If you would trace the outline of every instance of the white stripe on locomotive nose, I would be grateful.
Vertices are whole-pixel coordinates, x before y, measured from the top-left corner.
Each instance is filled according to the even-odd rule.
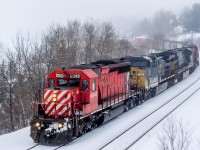
[[[62,106],[63,106],[65,102],[69,99],[71,94],[68,94],[66,98],[65,98],[56,106],[56,110],[57,110]],[[62,111],[65,107],[61,110]]]
[[[70,111],[71,103],[70,102],[67,104],[66,105],[59,113],[59,115],[61,115],[67,110]],[[69,109],[70,110],[68,110],[68,109]]]
[[[47,90],[44,95],[44,98],[46,98],[46,97],[49,93],[51,90]]]
[[[52,98],[52,93],[47,100],[45,102],[46,105],[49,103]]]
[[[52,108],[53,107],[55,106],[53,102],[52,105],[51,103],[49,107],[48,107],[46,111],[47,111],[47,114]],[[59,95],[57,101],[59,101],[59,97],[60,98],[68,91],[62,91]],[[58,104],[57,103],[56,109],[57,110],[62,106],[61,103],[61,102]],[[54,108],[51,113],[52,115],[55,111],[55,110]],[[59,108],[57,108],[57,106],[59,106]],[[52,96],[51,95],[51,97],[52,97]],[[49,99],[48,98],[48,100],[49,100]],[[51,100],[51,99],[50,98],[50,100]]]
[[[71,106],[70,102],[67,104],[66,105],[59,113],[59,115],[63,115],[64,112],[66,112],[66,109],[68,113],[70,110],[70,106]]]
[[[52,100],[53,96],[53,94],[58,92],[59,91],[54,91],[49,97],[46,101],[45,104],[48,105],[48,103]],[[53,105],[54,107],[54,103],[52,103],[47,109],[48,112],[52,107]]]
[[[58,97],[58,101],[65,93],[66,95],[67,91],[63,91],[58,95],[57,99]]]
[[[55,109],[53,109],[50,114],[54,114],[55,113]]]
[[[65,100],[66,98],[63,99],[63,100],[58,103],[60,104],[57,104],[56,109],[57,110],[62,106],[63,102],[67,102]],[[62,96],[68,92],[66,91],[61,92],[58,96],[58,102]]]
[[[50,92],[53,90],[48,90],[44,95],[44,100],[46,98],[49,93]],[[53,92],[49,97],[52,97],[53,94],[59,92],[57,91],[53,91]],[[46,93],[47,93],[47,94],[46,95]],[[48,99],[49,99],[50,98],[48,98]]]
[[[57,114],[61,115],[65,112],[62,110]]]
[[[46,108],[47,112],[49,112],[51,108],[55,106],[54,103],[51,103],[47,109]]]

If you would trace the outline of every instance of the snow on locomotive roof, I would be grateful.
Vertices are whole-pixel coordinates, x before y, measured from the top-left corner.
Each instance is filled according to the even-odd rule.
[[[142,57],[148,60],[153,60],[148,56],[144,56]]]

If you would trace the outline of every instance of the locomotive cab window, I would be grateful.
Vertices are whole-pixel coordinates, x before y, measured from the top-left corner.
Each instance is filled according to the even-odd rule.
[[[80,80],[81,79],[71,79],[70,82],[70,86],[79,86]]]
[[[92,83],[92,91],[96,91],[96,80],[93,80]]]
[[[58,86],[67,86],[67,80],[65,79],[60,79],[62,78],[58,79]]]
[[[88,81],[87,80],[83,80],[82,83],[82,91],[86,91],[88,88]]]

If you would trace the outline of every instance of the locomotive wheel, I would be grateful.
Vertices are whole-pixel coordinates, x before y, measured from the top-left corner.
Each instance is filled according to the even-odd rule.
[[[91,129],[95,129],[97,127],[97,123],[95,122],[94,122],[91,127]]]
[[[156,88],[152,88],[151,91],[151,97],[154,97],[156,94]]]
[[[86,129],[87,128],[83,127],[82,130],[79,131],[77,137],[79,137],[85,134],[86,132],[87,134]]]
[[[137,106],[139,105],[139,97],[137,97],[139,96],[135,97],[134,103],[136,107]]]
[[[127,100],[124,104],[124,112],[125,112],[129,110],[129,106]]]
[[[145,91],[144,97],[144,101],[142,102],[144,102],[149,99],[150,96],[149,91]]]
[[[145,96],[144,95],[140,95],[139,98],[139,105],[145,102],[144,101]]]
[[[129,105],[129,109],[132,109],[134,107],[134,103],[133,100],[130,100]]]
[[[181,74],[183,73],[179,74],[178,81],[179,83],[183,78],[183,74]]]
[[[97,122],[97,126],[100,126],[104,121],[104,115],[102,114],[100,114],[98,119]]]

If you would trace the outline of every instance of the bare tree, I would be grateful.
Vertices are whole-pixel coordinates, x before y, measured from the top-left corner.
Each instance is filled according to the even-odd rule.
[[[84,55],[85,54],[84,58],[85,57],[84,61],[85,63],[89,63],[96,60],[96,55],[97,51],[96,53],[97,35],[98,31],[97,31],[98,29],[97,24],[93,23],[95,22],[91,20],[89,20],[85,22],[83,26],[83,31],[82,36],[83,34],[82,38],[83,50],[82,54]]]
[[[9,85],[11,85],[11,83],[9,79],[9,76],[7,76],[8,70],[8,64],[5,60],[1,60],[3,61],[0,64],[0,101],[0,108],[1,106],[0,116],[2,121],[0,123],[1,128],[0,133],[1,134],[7,133],[12,131],[14,126],[13,125],[13,112],[11,92],[12,92],[11,88],[13,88]]]
[[[116,41],[117,37],[114,31],[114,28],[112,24],[110,23],[104,22],[106,23],[101,24],[100,29],[99,27],[98,40],[97,49],[98,53],[97,56],[98,54],[98,59],[109,59],[113,57],[114,55],[114,54],[116,47],[115,48],[116,44]]]
[[[42,44],[42,54],[44,59],[44,63],[47,67],[47,72],[49,73],[52,69],[56,67],[69,66],[79,63],[79,60],[78,55],[81,48],[80,47],[80,33],[81,35],[80,22],[76,20],[74,21],[68,21],[68,23],[66,26],[58,25],[60,24],[50,26],[48,30],[44,35],[43,33]]]
[[[51,26],[50,26],[46,33],[43,33],[42,38],[41,47],[41,51],[43,59],[43,62],[47,69],[47,73],[49,73],[51,70],[56,64],[56,56],[58,55],[58,51],[62,51],[58,48],[63,47],[63,45],[60,46],[60,40],[62,36],[62,30],[63,30],[61,26],[59,25],[55,26],[53,25]],[[61,62],[63,59],[60,58]]]
[[[1,69],[1,74],[3,85],[4,86],[5,86],[6,93],[7,95],[5,100],[6,100],[8,110],[4,110],[9,114],[10,122],[10,130],[12,131],[14,130],[13,113],[13,107],[14,109],[13,102],[14,84],[16,81],[15,79],[17,70],[16,66],[14,53],[13,53],[8,50],[7,55],[7,63],[5,60],[2,64]]]
[[[34,93],[32,89],[32,86],[36,80],[39,80],[34,77],[39,75],[35,71],[35,69],[37,65],[33,58],[34,54],[33,48],[31,43],[29,37],[25,38],[19,33],[18,33],[14,42],[14,46],[12,49],[8,49],[6,53],[6,58],[1,65],[1,69],[0,71],[2,84],[0,85],[3,92],[2,96],[5,95],[3,106],[3,111],[9,114],[10,121],[11,127],[11,131],[19,129],[23,127],[25,127],[29,124],[28,120],[30,120],[32,110],[30,105],[32,101]]]
[[[177,122],[176,121],[173,117],[169,117],[171,118],[168,118],[166,123],[163,124],[162,136],[161,134],[158,138],[158,149],[161,150],[189,150],[191,145],[191,140],[192,142],[191,135],[192,134],[191,130],[187,124],[185,126],[182,121],[183,120],[181,120]]]
[[[135,51],[132,45],[131,45],[130,41],[129,41],[126,39],[117,39],[116,44],[116,49],[114,53],[113,52],[113,57],[115,58],[119,58],[125,56],[129,55],[127,54],[132,55]]]
[[[79,60],[79,58],[77,58],[80,48],[80,22],[76,20],[74,21],[68,21],[67,27],[63,28],[65,29],[64,32],[64,40],[66,44],[66,49],[65,60],[67,60],[67,63],[64,65],[71,66],[75,64],[78,64]]]
[[[31,108],[30,101],[31,103],[30,98],[32,95],[32,84],[34,83],[33,65],[31,58],[31,48],[32,44],[28,34],[26,38],[20,33],[18,33],[15,40],[14,45],[14,50],[16,53],[16,63],[17,67],[15,88],[15,93],[16,101],[18,101],[19,106],[16,106],[17,109],[15,111],[18,115],[19,113],[19,118],[17,117],[19,121],[18,125],[19,125],[18,129],[24,127],[29,123],[25,120],[29,119],[27,117],[27,115]],[[21,107],[21,109],[18,108]]]

